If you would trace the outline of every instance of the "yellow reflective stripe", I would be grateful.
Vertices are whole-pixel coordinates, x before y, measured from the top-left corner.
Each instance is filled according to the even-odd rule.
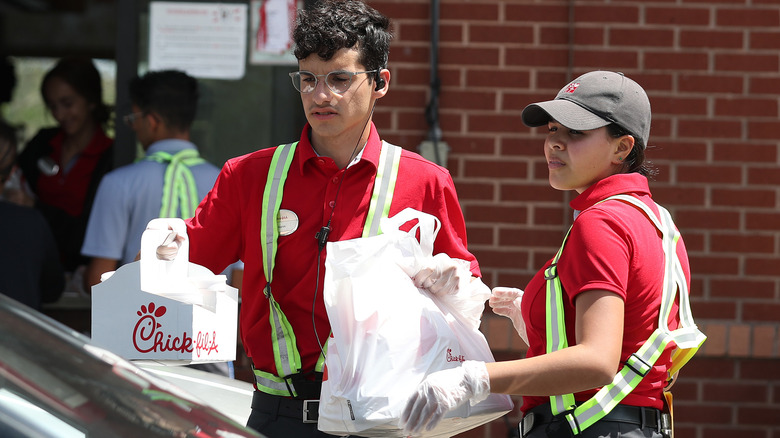
[[[546,329],[547,341],[547,354],[568,347],[567,338],[565,328],[565,322],[563,316],[563,303],[561,296],[563,289],[556,272],[553,281],[547,281],[546,286],[546,296],[547,308],[546,315],[547,325]]]
[[[262,391],[269,394],[283,396],[298,396],[291,382],[288,388],[288,382],[283,379],[272,374],[254,369],[256,386]]]
[[[383,141],[372,194],[364,227],[362,237],[368,237],[381,234],[380,223],[381,219],[388,217],[391,203],[396,182],[401,155],[401,148]]]
[[[261,236],[263,248],[263,267],[267,282],[264,292],[266,297],[269,301],[269,320],[272,330],[272,342],[275,366],[280,377],[287,376],[298,373],[301,368],[301,359],[297,347],[296,340],[292,327],[278,304],[273,297],[271,290],[272,278],[277,248],[278,230],[278,217],[282,199],[284,186],[289,168],[298,142],[277,146],[273,155],[263,195],[262,206]],[[270,374],[255,370],[255,374],[261,378],[256,377],[257,387],[264,387],[270,393],[280,395],[290,395],[289,387],[295,393],[291,382],[286,382],[282,379],[267,381]]]
[[[156,152],[147,156],[145,160],[154,161],[167,165],[164,179],[163,192],[159,217],[174,217],[187,218],[192,217],[200,200],[197,194],[197,186],[191,171],[189,167],[206,162],[199,155],[196,149],[185,149],[173,155],[162,151]]]
[[[281,145],[276,148],[270,166],[266,184],[264,190],[261,211],[263,218],[261,222],[261,236],[263,247],[263,268],[267,283],[271,283],[277,247],[278,231],[278,223],[277,219],[279,212],[283,194],[283,190],[289,168],[292,162],[297,142]]]
[[[611,383],[603,387],[590,399],[579,406],[571,413],[566,416],[570,426],[575,426],[580,429],[575,435],[593,424],[602,418],[623,400],[641,381],[650,370],[667,346],[671,339],[668,335],[657,328],[650,337],[636,353],[629,357],[626,363],[616,375]]]
[[[618,199],[628,202],[644,211],[663,235],[662,241],[664,246],[665,260],[665,277],[661,311],[659,315],[659,327],[671,337],[677,347],[672,357],[672,365],[669,370],[670,376],[674,374],[691,358],[706,339],[705,335],[697,328],[692,315],[689,298],[689,291],[681,263],[676,254],[676,249],[680,235],[667,209],[660,205],[656,205],[659,211],[660,220],[656,219],[651,209],[645,203],[634,197],[625,195],[616,195],[607,199]],[[676,297],[679,297],[678,311],[680,319],[680,327],[671,332],[668,327],[668,321]]]
[[[269,296],[271,325],[274,333],[272,339],[275,365],[280,376],[287,376],[298,373],[301,368],[301,359],[297,347],[296,339],[292,328],[289,322],[272,295]]]
[[[188,193],[190,203],[182,203],[181,208],[183,217],[189,218],[194,216],[194,213],[200,201],[197,191],[197,186],[193,175],[188,166],[183,166],[182,168],[187,170],[182,172],[182,175],[186,181],[186,187],[182,188],[188,192]]]
[[[323,346],[323,350],[320,355],[317,362],[316,362],[314,370],[318,372],[323,372],[328,346],[328,342],[325,342],[325,345]]]
[[[172,210],[171,204],[177,201],[174,194],[175,190],[174,168],[176,167],[172,162],[172,156],[166,168],[164,179],[163,192],[161,203],[160,217],[170,217],[175,216],[175,209]]]
[[[562,296],[563,290],[557,271],[557,264],[561,256],[567,238],[571,230],[571,227],[564,237],[562,245],[556,254],[550,266],[545,270],[546,288],[546,350],[548,354],[568,347],[565,325],[564,313]],[[573,409],[575,402],[573,394],[567,394],[550,397],[551,408],[553,415],[557,415],[563,412]]]
[[[626,195],[616,195],[599,202],[615,199],[627,202],[645,212],[646,216],[662,234],[662,246],[665,256],[662,296],[658,327],[638,351],[629,358],[610,384],[603,387],[590,399],[565,416],[575,436],[602,418],[608,413],[641,382],[642,378],[647,374],[670,342],[674,341],[678,348],[672,355],[672,364],[668,372],[672,376],[692,357],[706,338],[694,324],[689,301],[687,284],[676,249],[680,236],[667,210],[658,204],[660,220],[645,203],[634,197]],[[548,352],[554,351],[561,342],[553,332],[557,330],[565,340],[565,326],[559,324],[555,317],[563,321],[562,305],[562,290],[557,273],[557,262],[561,255],[566,238],[555,257],[551,266],[544,274],[547,281],[548,305],[547,314]],[[550,397],[552,408],[554,414],[565,412],[573,399],[573,394]],[[679,300],[680,328],[671,332],[668,327],[668,320],[678,291]],[[550,293],[557,295],[553,304]]]

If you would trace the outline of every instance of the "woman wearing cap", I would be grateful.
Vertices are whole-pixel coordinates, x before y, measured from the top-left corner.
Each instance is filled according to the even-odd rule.
[[[651,120],[650,102],[641,86],[619,73],[596,71],[581,76],[562,88],[554,100],[528,105],[522,112],[523,123],[531,127],[547,126],[548,134],[543,145],[552,188],[577,191],[577,195],[570,203],[576,218],[555,264],[550,259],[523,290],[496,287],[489,302],[494,312],[511,318],[517,330],[529,346],[526,359],[489,363],[466,361],[461,367],[430,374],[421,384],[402,415],[406,430],[411,436],[438,423],[447,412],[468,401],[474,405],[492,392],[523,395],[521,432],[524,437],[568,436],[595,437],[661,437],[668,433],[667,416],[662,414],[673,343],[658,348],[658,356],[651,366],[644,367],[632,357],[659,325],[665,257],[657,229],[640,207],[618,199],[601,202],[614,195],[626,195],[648,206],[656,217],[660,211],[651,198],[647,177],[652,173],[644,161]],[[647,374],[623,398],[599,395],[600,402],[613,405],[607,409],[599,405],[573,410],[592,399],[599,389],[609,385],[631,357],[631,365]],[[680,239],[671,256],[677,255],[680,293],[687,293],[690,275],[685,247]],[[548,310],[548,301],[558,290],[563,314]],[[672,331],[679,326],[676,303],[667,322]],[[563,343],[548,342],[561,339],[561,332],[566,333]],[[566,327],[556,330],[558,320]]]

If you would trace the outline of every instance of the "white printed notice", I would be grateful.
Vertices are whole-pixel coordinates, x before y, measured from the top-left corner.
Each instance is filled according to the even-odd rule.
[[[218,79],[240,79],[245,75],[247,46],[247,4],[215,3],[156,2],[150,2],[149,70],[175,69],[184,71],[195,77]]]
[[[297,0],[251,0],[250,5],[250,18],[251,31],[250,62],[254,64],[283,64],[296,65],[297,61],[292,52],[293,43],[291,33],[296,16],[298,7]]]

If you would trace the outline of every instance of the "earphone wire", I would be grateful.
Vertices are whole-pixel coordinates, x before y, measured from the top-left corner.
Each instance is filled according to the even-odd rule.
[[[336,205],[342,184],[346,178],[348,168],[357,155],[359,145],[360,145],[363,133],[371,120],[375,108],[376,100],[374,100],[371,110],[358,139],[348,162],[344,170],[344,174],[339,182],[334,199],[334,204],[332,208],[326,225],[321,228],[319,232],[315,234],[318,244],[316,277],[314,295],[312,302],[312,325],[316,341],[323,357],[326,357],[324,346],[319,337],[316,327],[315,313],[317,296],[318,296],[320,276],[321,258],[322,252],[327,242],[330,231],[330,226],[335,210]]]

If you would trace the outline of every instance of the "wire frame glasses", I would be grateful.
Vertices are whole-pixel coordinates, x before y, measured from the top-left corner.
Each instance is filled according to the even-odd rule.
[[[141,112],[134,112],[136,113],[131,113],[124,116],[123,118],[123,122],[124,122],[126,126],[131,127],[133,126],[134,122],[140,118],[145,114]]]
[[[353,80],[354,76],[359,74],[376,73],[377,70],[353,72],[340,70],[341,71],[333,71],[326,74],[316,75],[307,71],[299,71],[288,73],[296,90],[303,94],[307,94],[313,92],[316,88],[320,77],[325,77],[325,83],[332,92],[338,94],[343,94],[349,89]]]

